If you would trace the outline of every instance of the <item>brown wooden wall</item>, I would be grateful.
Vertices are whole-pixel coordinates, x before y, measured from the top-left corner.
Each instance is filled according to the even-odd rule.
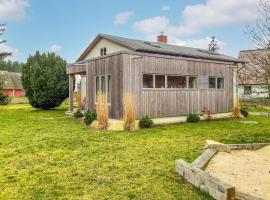
[[[137,116],[140,117],[146,115],[153,117],[175,116],[186,115],[190,113],[200,113],[202,109],[206,107],[214,113],[231,112],[233,105],[233,65],[222,63],[213,63],[209,62],[164,58],[152,56],[140,56],[125,54],[123,57],[123,91],[133,93],[137,103]],[[157,74],[186,75],[191,75],[198,76],[198,89],[161,89],[157,90],[153,89],[142,89],[142,73]],[[224,83],[225,87],[224,90],[208,90],[208,76],[215,76],[224,77]]]
[[[94,60],[88,62],[87,70],[86,75],[87,73],[87,103],[88,109],[94,109],[95,107],[95,76],[100,75],[104,75],[111,74],[112,94],[111,104],[109,107],[110,118],[115,118],[117,119],[122,117],[122,91],[123,85],[122,87],[123,82],[122,67],[122,54],[117,54],[119,55],[115,55]]]
[[[110,117],[118,119],[122,117],[123,110],[122,101],[123,92],[132,93],[135,97],[137,117],[148,115],[152,117],[179,116],[191,113],[200,113],[202,109],[206,107],[214,113],[231,112],[233,105],[233,65],[225,63],[216,63],[205,61],[201,61],[174,59],[167,57],[122,53],[89,61],[86,68],[87,76],[87,105],[89,109],[95,108],[95,76],[102,75],[111,74],[112,82],[112,102],[109,108],[110,112]],[[193,75],[198,77],[198,89],[142,89],[142,76],[144,73],[155,74],[188,75]],[[213,76],[224,77],[224,82],[225,86],[224,90],[208,90],[208,77]]]

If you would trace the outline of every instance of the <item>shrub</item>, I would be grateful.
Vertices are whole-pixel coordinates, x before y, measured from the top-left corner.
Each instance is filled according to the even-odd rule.
[[[4,93],[2,85],[0,83],[0,105],[7,105],[9,103],[10,99],[8,95]]]
[[[139,127],[142,128],[147,128],[152,127],[154,123],[152,119],[151,119],[147,116],[142,117],[139,121]]]
[[[91,125],[93,121],[97,119],[97,115],[95,110],[91,111],[87,110],[89,111],[85,112],[84,117],[84,121],[86,125]]]
[[[84,116],[80,110],[79,109],[74,113],[74,117],[75,119],[82,118]]]
[[[108,114],[109,114],[107,102],[107,95],[102,93],[98,93],[100,94],[97,94],[97,116],[99,129],[104,130],[106,130],[108,126]]]
[[[199,122],[200,120],[200,116],[197,114],[189,114],[187,117],[187,122],[191,122],[191,123],[195,122]]]
[[[136,120],[135,111],[134,99],[132,95],[133,94],[124,94],[123,98],[124,110],[123,115],[124,123],[124,127],[123,127],[125,131],[131,131],[135,130],[135,118]]]
[[[67,63],[61,57],[57,56],[53,53],[44,54],[37,53],[33,56],[28,56],[27,63],[23,66],[22,73],[22,81],[26,96],[27,96],[31,105],[36,108],[46,110],[54,108],[60,105],[68,96],[68,87],[69,89],[68,77],[66,73],[66,67]]]
[[[245,117],[248,117],[248,113],[249,115],[247,108],[246,107],[242,107],[240,110],[241,114]]]

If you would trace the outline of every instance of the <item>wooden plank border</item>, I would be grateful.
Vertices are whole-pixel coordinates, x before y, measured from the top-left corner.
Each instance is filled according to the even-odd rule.
[[[215,149],[208,149],[202,153],[191,165],[200,169],[203,169],[204,170],[212,157],[219,151]]]
[[[177,160],[176,163],[176,172],[184,178],[190,183],[199,188],[203,191],[208,193],[214,198],[220,200],[234,200],[235,198],[235,187],[232,186],[224,182],[223,182],[217,178],[212,176],[204,171],[196,167],[195,167],[188,163],[183,160]]]
[[[212,157],[219,151],[215,149],[206,149],[191,165],[183,160],[176,160],[176,172],[189,182],[201,190],[206,192],[214,198],[220,200],[262,200],[261,198],[255,197],[251,195],[237,191],[234,186],[228,184],[204,171],[203,171],[207,166]],[[270,143],[250,143],[248,144],[229,144],[231,150],[247,150],[254,151],[262,148],[266,146],[270,145]]]

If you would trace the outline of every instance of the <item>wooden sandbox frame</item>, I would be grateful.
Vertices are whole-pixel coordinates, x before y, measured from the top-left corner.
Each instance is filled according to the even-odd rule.
[[[176,160],[176,172],[189,182],[201,190],[207,193],[214,198],[218,200],[263,200],[260,198],[254,197],[248,194],[243,193],[236,191],[235,187],[215,177],[204,171],[212,157],[219,151],[215,149],[206,149],[195,161],[190,164],[183,160]],[[228,145],[231,150],[257,150],[266,146],[270,144],[270,143],[256,143],[252,144],[232,144]]]

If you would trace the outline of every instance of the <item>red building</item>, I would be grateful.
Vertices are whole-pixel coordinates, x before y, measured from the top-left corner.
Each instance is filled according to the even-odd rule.
[[[9,96],[13,96],[20,97],[24,96],[24,92],[21,79],[21,74],[19,73],[10,72],[6,71],[0,71],[0,82],[2,85],[4,90]]]

